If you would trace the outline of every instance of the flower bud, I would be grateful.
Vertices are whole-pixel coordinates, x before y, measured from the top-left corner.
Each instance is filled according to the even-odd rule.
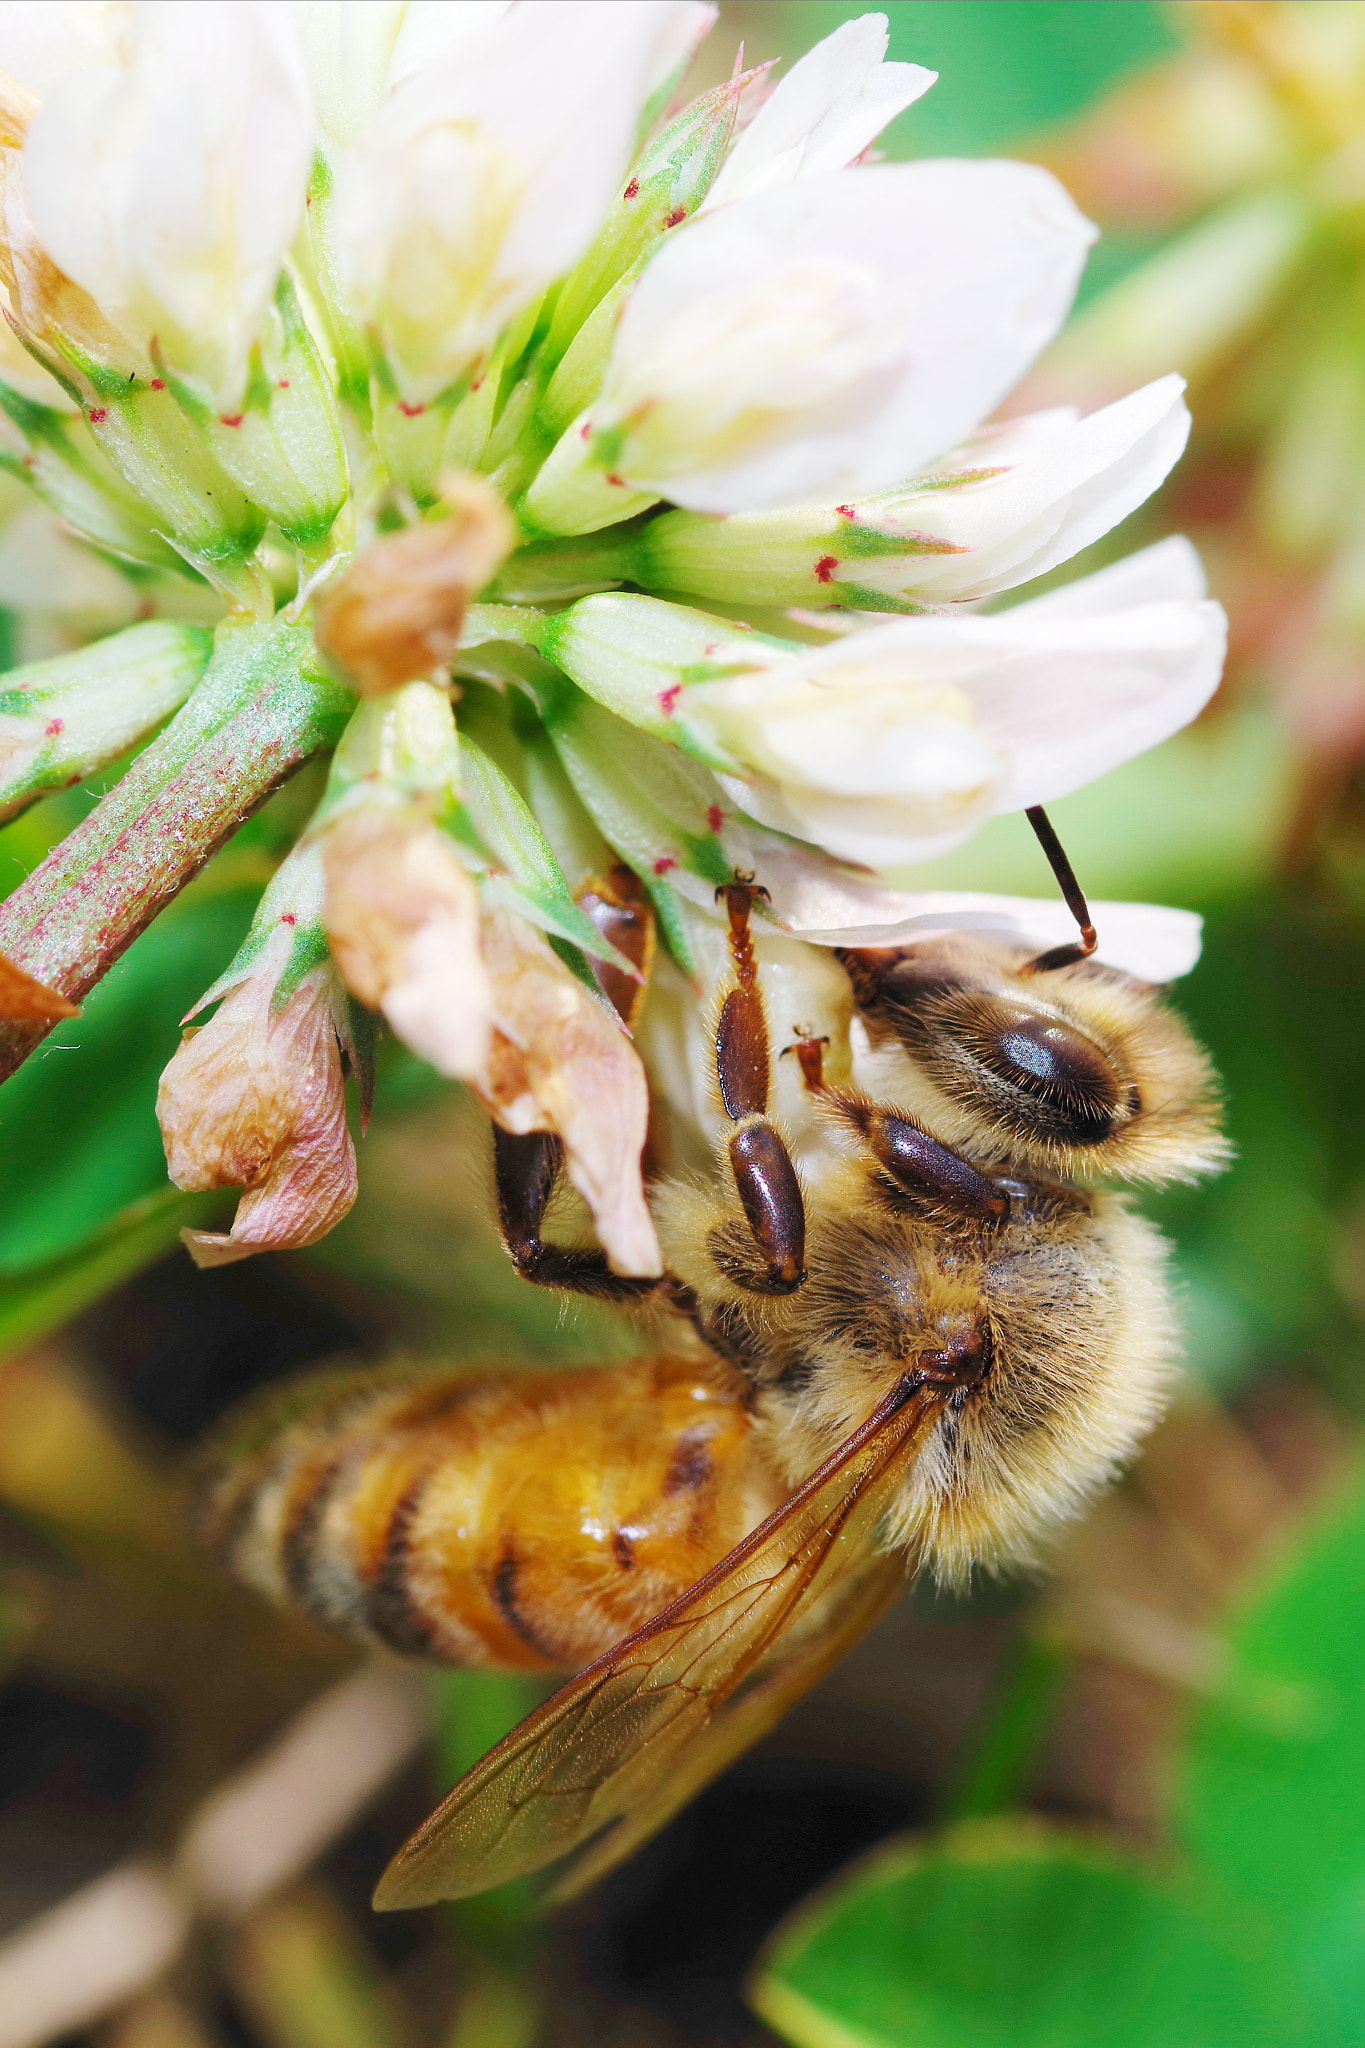
[[[1092,230],[1049,174],[1021,164],[921,162],[810,176],[722,205],[666,239],[650,258],[622,311],[603,385],[588,417],[567,429],[526,498],[528,523],[544,534],[585,532],[637,508],[611,509],[605,490],[591,503],[582,471],[698,511],[741,511],[845,500],[852,493],[888,488],[964,438],[999,401],[1058,327],[1069,306]]]
[[[102,548],[144,566],[184,572],[184,560],[154,528],[150,506],[138,499],[97,446],[84,419],[37,400],[9,383],[0,382],[0,407],[5,417],[5,438],[0,443],[0,465],[27,481],[44,504],[81,534]]]
[[[258,1252],[310,1245],[325,1235],[349,1211],[356,1194],[355,1154],[347,1127],[332,972],[324,966],[311,970],[276,1011],[277,953],[230,991],[209,1024],[187,1036],[163,1074],[156,1103],[172,1181],[187,1191],[239,1186],[245,1190],[230,1233],[184,1230],[182,1237],[198,1266],[226,1264]]]
[[[987,429],[929,473],[900,489],[833,507],[716,516],[678,511],[649,522],[634,540],[626,575],[646,586],[696,594],[720,603],[915,611],[982,598],[1030,580],[1079,552],[1143,502],[1167,474],[1183,449],[1190,425],[1179,376],[1167,376],[1085,419],[1068,406]]]
[[[208,665],[213,637],[207,630],[167,621],[148,621],[75,652],[28,664],[0,677],[0,818],[11,816],[38,798],[78,781],[141,740],[186,699]]]
[[[261,342],[252,352],[249,376],[241,400],[225,413],[200,388],[166,370],[163,376],[188,417],[200,430],[213,457],[254,504],[270,515],[286,538],[303,548],[314,546],[330,532],[349,493],[349,477],[339,412],[317,348],[303,321],[292,286],[282,278]]]
[[[619,0],[523,0],[523,4],[392,85],[367,129],[339,166],[332,220],[341,271],[354,311],[372,332],[382,378],[408,410],[443,403],[476,368],[504,327],[584,252],[625,169],[661,46],[689,9]]]
[[[284,256],[300,222],[312,153],[311,114],[303,61],[282,9],[202,0],[193,9],[167,6],[118,10],[104,49],[83,51],[51,82],[24,144],[28,206],[43,248],[139,352],[155,345],[176,375],[199,381],[222,413],[237,412],[246,386],[250,353],[266,321]]]
[[[468,600],[487,582],[513,542],[513,525],[501,501],[483,480],[470,476],[450,480],[443,490],[442,515],[381,538],[367,548],[316,604],[316,639],[363,695],[382,695],[412,682],[440,678],[457,649]]]
[[[491,996],[488,974],[480,953],[478,891],[448,837],[419,812],[376,803],[350,807],[326,830],[322,842],[327,884],[324,918],[332,954],[345,981],[363,1003],[382,1012],[401,1039],[445,1076],[487,1084]]]
[[[516,1134],[548,1130],[563,1139],[568,1175],[588,1206],[613,1271],[650,1276],[662,1270],[657,1240],[644,1195],[640,1164],[648,1117],[647,1083],[640,1061],[614,1014],[578,982],[541,937],[515,916],[496,910],[484,922],[483,949],[491,983],[495,1026],[487,1086],[477,1092],[499,1126]]]

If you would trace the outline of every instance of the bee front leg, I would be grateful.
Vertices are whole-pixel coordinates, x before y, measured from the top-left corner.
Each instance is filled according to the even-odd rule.
[[[543,1242],[541,1228],[563,1164],[563,1147],[559,1138],[549,1133],[512,1134],[493,1126],[495,1175],[499,1216],[504,1242],[519,1274],[532,1283],[590,1295],[611,1302],[636,1301],[659,1288],[659,1279],[613,1274],[602,1251],[560,1247]]]
[[[717,1024],[715,1047],[717,1080],[724,1110],[736,1128],[728,1143],[729,1162],[742,1209],[764,1266],[742,1282],[754,1293],[783,1294],[792,1292],[804,1282],[805,1209],[801,1188],[787,1147],[767,1114],[770,1083],[769,1035],[749,929],[753,884],[738,880],[717,893],[725,897],[731,926],[731,947],[737,985],[726,997]]]

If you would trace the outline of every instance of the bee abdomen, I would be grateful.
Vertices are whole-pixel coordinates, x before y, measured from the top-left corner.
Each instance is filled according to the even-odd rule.
[[[580,1667],[687,1587],[774,1504],[777,1488],[755,1447],[742,1387],[723,1367],[645,1360],[636,1366],[570,1374],[353,1380],[345,1393],[325,1383],[316,1413],[297,1403],[279,1431],[257,1425],[250,1454],[222,1451],[203,1495],[200,1528],[235,1574],[273,1599],[355,1642],[447,1663],[543,1672]]]

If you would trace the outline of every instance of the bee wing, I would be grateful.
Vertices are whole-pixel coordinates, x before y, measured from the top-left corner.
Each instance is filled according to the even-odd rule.
[[[591,1845],[591,1868],[595,1876],[669,1817],[698,1787],[766,1729],[872,1619],[888,1596],[889,1572],[872,1569],[877,1525],[942,1406],[943,1394],[906,1380],[786,1502],[678,1600],[587,1668],[522,1723],[464,1777],[388,1866],[374,1897],[378,1909],[409,1907],[478,1892]],[[756,1670],[785,1631],[809,1615],[811,1624],[769,1677]],[[720,1711],[752,1673],[759,1681],[722,1717]],[[576,1887],[578,1864],[560,1884]],[[612,1822],[617,1825],[605,1843],[595,1840]]]
[[[785,1639],[765,1657],[752,1689],[739,1689],[715,1709],[709,1724],[692,1738],[669,1772],[656,1774],[655,1784],[617,1825],[585,1847],[547,1896],[554,1906],[568,1903],[667,1824],[700,1790],[768,1732],[873,1625],[905,1586],[905,1561],[900,1555],[874,1554],[862,1560],[862,1569],[848,1574],[809,1633],[800,1629],[794,1649]]]

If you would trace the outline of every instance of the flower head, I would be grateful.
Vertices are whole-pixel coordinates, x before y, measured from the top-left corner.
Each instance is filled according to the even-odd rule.
[[[770,965],[848,1040],[848,978],[826,949],[952,922],[1050,934],[1054,909],[916,894],[905,870],[1000,810],[1034,806],[1152,745],[1197,713],[1216,683],[1222,632],[1186,543],[1170,542],[1046,598],[968,614],[1069,558],[1139,505],[1177,459],[1187,425],[1179,378],[1163,377],[1083,418],[1067,407],[1001,424],[991,416],[1064,321],[1093,231],[1050,172],[1011,162],[867,163],[876,134],[934,82],[920,66],[887,63],[884,16],[845,23],[773,89],[742,74],[685,105],[673,89],[713,10],[689,0],[167,6],[131,4],[0,11],[0,276],[22,365],[0,363],[0,462],[99,554],[116,599],[165,613],[18,678],[0,709],[0,803],[19,803],[172,722],[137,762],[147,800],[87,860],[84,839],[25,888],[91,892],[81,987],[308,751],[336,746],[322,801],[267,889],[242,952],[208,994],[221,1006],[167,1069],[160,1106],[172,1173],[182,1186],[246,1188],[231,1234],[195,1234],[199,1258],[314,1241],[347,1208],[355,1185],[342,1075],[375,1086],[364,1008],[445,1076],[466,1080],[504,1131],[551,1134],[616,1271],[658,1274],[643,1150],[670,1003],[693,1102],[706,1094],[705,1017],[725,945],[715,891],[751,871],[771,897]],[[1180,913],[1113,911],[1125,959],[1187,964],[1193,929]],[[638,1017],[651,917],[667,959]]]

